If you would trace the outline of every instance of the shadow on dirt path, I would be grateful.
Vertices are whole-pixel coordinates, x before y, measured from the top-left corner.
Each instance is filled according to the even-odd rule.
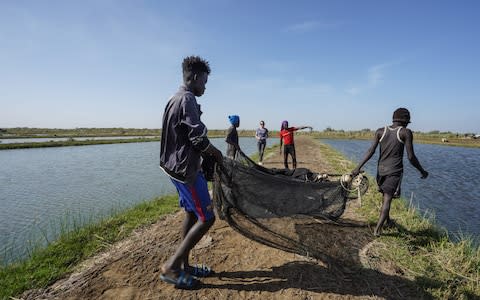
[[[293,261],[277,267],[273,267],[271,271],[245,271],[223,272],[216,275],[221,283],[215,284],[203,284],[202,288],[256,292],[258,293],[265,292],[276,293],[291,289],[297,289],[308,293],[308,295],[317,294],[332,294],[348,296],[370,296],[388,299],[420,299],[429,297],[411,283],[400,276],[387,275],[374,270],[362,268],[340,269],[325,268],[313,262]]]

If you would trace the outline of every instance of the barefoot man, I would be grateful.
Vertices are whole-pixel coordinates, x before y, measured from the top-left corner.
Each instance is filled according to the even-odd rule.
[[[385,221],[388,226],[392,224],[389,214],[392,198],[396,197],[400,197],[400,188],[403,175],[403,162],[404,148],[406,148],[409,161],[416,169],[420,171],[422,179],[427,178],[429,173],[423,169],[414,152],[413,145],[413,135],[410,129],[406,128],[410,121],[410,112],[405,108],[398,108],[393,115],[393,124],[376,130],[373,143],[364,158],[352,172],[353,177],[358,175],[362,167],[373,155],[378,145],[380,144],[380,153],[377,171],[377,182],[380,191],[383,195],[383,203],[379,219],[374,232],[374,236],[379,236]]]

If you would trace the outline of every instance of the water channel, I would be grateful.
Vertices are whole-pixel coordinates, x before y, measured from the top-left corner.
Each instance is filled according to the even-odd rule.
[[[18,257],[24,257],[29,249],[55,239],[62,230],[68,230],[71,226],[88,223],[141,202],[163,195],[176,193],[175,189],[167,177],[159,167],[159,142],[134,143],[65,147],[0,150],[0,260],[10,261]],[[256,140],[252,138],[240,138],[240,144],[244,152],[250,155],[256,151]],[[212,139],[212,143],[225,153],[226,144],[222,138]]]
[[[402,196],[408,200],[412,197],[412,201],[423,213],[434,216],[437,224],[447,229],[453,239],[466,235],[472,236],[478,245],[480,233],[480,148],[470,148],[423,144],[414,144],[415,153],[422,165],[430,174],[428,178],[424,180],[420,179],[420,173],[404,158],[405,169],[402,184]],[[358,162],[362,159],[371,145],[371,141],[355,140],[321,140],[337,149],[351,161]],[[375,176],[379,147],[377,152],[364,167],[370,175]]]

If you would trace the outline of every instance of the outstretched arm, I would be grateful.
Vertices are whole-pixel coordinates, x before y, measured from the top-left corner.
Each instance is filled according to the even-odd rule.
[[[382,133],[383,128],[376,131],[374,139],[371,145],[364,158],[351,173],[354,177],[360,173],[360,170],[367,161],[372,157],[375,152],[378,145],[383,132]]]
[[[296,130],[308,129],[313,130],[313,127],[309,126],[298,126],[300,127],[296,127],[295,126]]]
[[[414,152],[413,143],[413,135],[410,129],[405,128],[405,130],[401,130],[403,134],[401,136],[404,140],[408,158],[411,164],[422,174],[421,178],[423,179],[428,177],[429,173],[425,170],[423,168],[417,158]]]

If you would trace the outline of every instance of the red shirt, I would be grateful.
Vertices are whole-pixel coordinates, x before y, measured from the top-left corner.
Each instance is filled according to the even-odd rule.
[[[288,127],[290,128],[282,129],[280,132],[280,138],[284,140],[283,141],[284,145],[289,145],[294,144],[294,133],[292,132],[299,130],[295,127]]]

